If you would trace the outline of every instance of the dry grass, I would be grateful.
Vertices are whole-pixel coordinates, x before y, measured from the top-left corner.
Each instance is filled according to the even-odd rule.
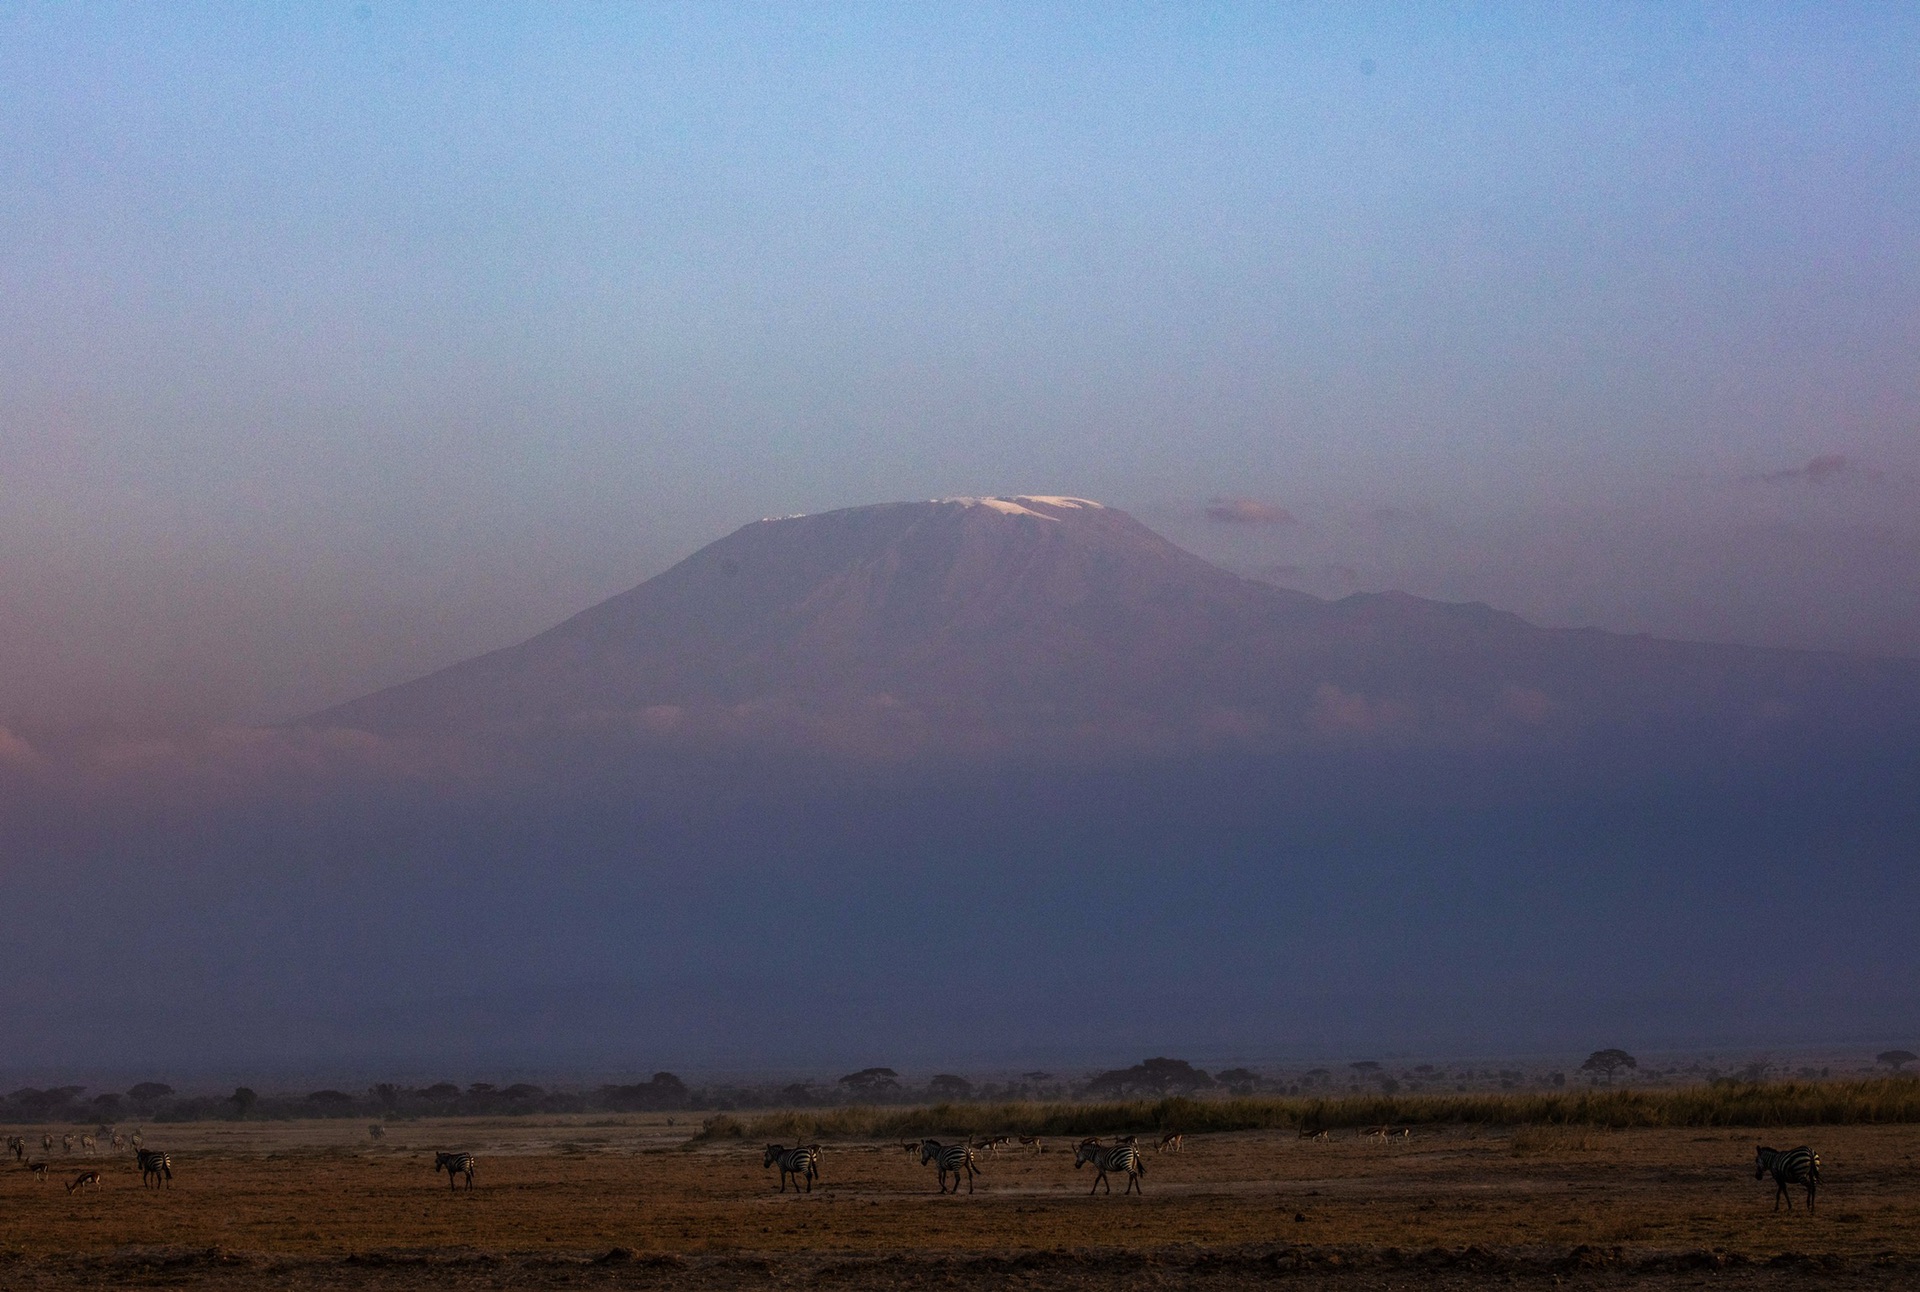
[[[970,1103],[901,1108],[859,1107],[781,1110],[747,1118],[724,1114],[709,1119],[695,1141],[733,1139],[806,1141],[845,1138],[899,1139],[1013,1134],[1074,1136],[1156,1132],[1211,1133],[1280,1129],[1342,1129],[1377,1125],[1580,1126],[1608,1128],[1753,1127],[1920,1123],[1920,1078],[1892,1078],[1847,1082],[1723,1083],[1663,1090],[1599,1089],[1538,1093],[1431,1095],[1359,1095],[1317,1098],[1258,1097],[1198,1100],[1189,1098],[1093,1103]]]

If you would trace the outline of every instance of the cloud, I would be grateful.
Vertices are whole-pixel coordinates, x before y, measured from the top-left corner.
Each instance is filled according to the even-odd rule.
[[[4,726],[0,726],[0,766],[24,768],[34,763],[38,757],[31,744]]]
[[[1392,731],[1407,732],[1412,715],[1404,706],[1390,699],[1373,699],[1358,691],[1348,691],[1331,682],[1324,682],[1316,688],[1307,716],[1309,724],[1322,735],[1375,735]]]
[[[1217,497],[1212,499],[1204,514],[1212,521],[1229,524],[1274,525],[1293,525],[1299,522],[1287,508],[1247,498]]]
[[[1803,480],[1816,485],[1838,478],[1852,476],[1875,477],[1877,473],[1864,470],[1853,463],[1843,454],[1818,454],[1801,466],[1764,473],[1752,478],[1765,482],[1783,482]]]

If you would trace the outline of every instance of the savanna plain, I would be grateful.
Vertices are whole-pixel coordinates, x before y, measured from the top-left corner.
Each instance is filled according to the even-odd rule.
[[[53,1155],[44,1179],[10,1160],[0,1172],[0,1285],[15,1289],[134,1288],[908,1287],[1281,1286],[1302,1288],[1633,1287],[1902,1287],[1920,1284],[1920,1124],[1743,1127],[1417,1126],[1388,1140],[1349,1126],[1313,1140],[1283,1128],[1189,1134],[1178,1152],[1148,1152],[1143,1195],[1088,1196],[1094,1170],[1074,1167],[1074,1135],[982,1154],[974,1193],[937,1194],[934,1173],[897,1138],[823,1138],[822,1176],[811,1192],[780,1192],[749,1114],[729,1124],[745,1133],[703,1137],[697,1114],[419,1120],[387,1126],[376,1140],[363,1121],[195,1123],[149,1127],[147,1145],[173,1154],[172,1186],[145,1189],[130,1154]],[[1813,1144],[1824,1164],[1818,1209],[1773,1210],[1773,1182],[1754,1180],[1754,1146]],[[474,1189],[454,1189],[432,1167],[437,1149],[465,1149],[478,1155]],[[86,1170],[99,1171],[98,1185],[65,1188]]]

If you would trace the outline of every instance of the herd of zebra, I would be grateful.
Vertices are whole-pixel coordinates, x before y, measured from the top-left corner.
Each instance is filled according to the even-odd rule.
[[[919,1155],[921,1165],[935,1165],[938,1192],[948,1193],[948,1176],[952,1178],[952,1193],[958,1194],[963,1177],[969,1194],[974,1193],[974,1179],[979,1172],[979,1155],[1011,1148],[1016,1137],[1001,1136],[951,1144],[932,1139],[899,1143],[898,1148]],[[1096,1169],[1091,1193],[1097,1193],[1103,1184],[1111,1194],[1110,1172],[1127,1176],[1126,1192],[1145,1192],[1141,1182],[1147,1167],[1136,1136],[1128,1136],[1110,1147],[1094,1136],[1080,1141],[1075,1148],[1074,1168],[1090,1164]],[[797,1194],[804,1180],[807,1193],[819,1177],[822,1148],[817,1143],[793,1147],[776,1144],[766,1144],[762,1162],[765,1169],[780,1168],[780,1192],[784,1193],[790,1179]],[[1179,1151],[1184,1143],[1184,1135],[1172,1132],[1159,1138],[1157,1149],[1163,1152]],[[1019,1136],[1016,1143],[1032,1152],[1043,1151],[1044,1145],[1038,1136]]]
[[[947,1193],[949,1175],[956,1196],[963,1176],[972,1195],[981,1155],[1013,1147],[1014,1137],[1001,1136],[949,1144],[930,1138],[897,1146],[919,1156],[921,1165],[936,1166],[938,1192]],[[1813,1212],[1821,1176],[1819,1156],[1805,1145],[1785,1151],[1761,1145],[1756,1149],[1755,1179],[1774,1178],[1774,1211],[1784,1199],[1789,1211],[1794,1210],[1790,1186],[1804,1187],[1808,1212]],[[1091,1165],[1096,1170],[1090,1194],[1112,1191],[1110,1174],[1126,1176],[1125,1193],[1144,1192],[1145,1161],[1137,1136],[1130,1135],[1108,1146],[1097,1137],[1082,1139],[1074,1148],[1074,1168]],[[765,1145],[763,1169],[779,1168],[781,1194],[789,1184],[810,1193],[820,1176],[821,1144],[795,1146]],[[110,1142],[114,1148],[132,1146],[144,1187],[165,1188],[173,1179],[170,1153],[143,1147],[139,1131],[127,1139],[113,1131]],[[434,1171],[446,1173],[451,1191],[463,1177],[468,1191],[473,1191],[477,1157],[466,1151],[442,1151],[435,1154]],[[7,1136],[4,1147],[38,1179],[47,1179],[48,1162],[28,1160],[25,1139],[17,1134]],[[98,1170],[86,1170],[65,1185],[68,1193],[101,1183]],[[1160,1152],[1180,1151],[1185,1136],[1168,1132],[1155,1145]],[[1017,1145],[1037,1154],[1045,1149],[1038,1136],[1019,1136]],[[85,1151],[92,1152],[96,1141],[92,1135],[78,1137]],[[42,1147],[50,1153],[56,1141],[50,1133],[42,1136]],[[67,1151],[72,1152],[75,1136],[63,1136]]]

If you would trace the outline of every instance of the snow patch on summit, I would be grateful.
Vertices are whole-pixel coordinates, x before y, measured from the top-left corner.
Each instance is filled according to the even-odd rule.
[[[956,504],[967,507],[983,507],[1008,515],[1024,515],[1057,522],[1059,518],[1034,509],[1026,504],[1057,509],[1104,509],[1103,505],[1089,500],[1065,496],[1022,495],[993,497],[958,497],[933,500],[937,502]]]

